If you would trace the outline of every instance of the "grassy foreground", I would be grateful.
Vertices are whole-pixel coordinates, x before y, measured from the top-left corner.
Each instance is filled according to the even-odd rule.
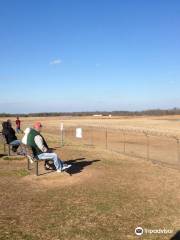
[[[180,223],[179,218],[180,212],[179,208],[180,198],[180,174],[179,170],[172,169],[141,160],[96,149],[79,146],[66,146],[56,150],[64,160],[72,163],[71,175],[68,173],[45,172],[41,166],[40,171],[42,175],[35,177],[32,169],[29,173],[26,169],[26,160],[22,158],[14,160],[0,157],[0,239],[16,239],[39,240],[43,239],[52,240],[100,240],[151,239],[168,239],[180,229]],[[173,230],[173,234],[145,234],[139,237],[134,234],[134,229],[138,226],[149,229],[155,229],[164,228]]]

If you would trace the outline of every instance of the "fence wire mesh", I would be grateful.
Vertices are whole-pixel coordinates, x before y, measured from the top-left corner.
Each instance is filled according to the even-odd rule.
[[[180,167],[180,149],[179,136],[168,135],[166,134],[154,132],[134,130],[124,129],[110,129],[102,127],[82,127],[82,138],[76,138],[76,127],[65,127],[61,133],[61,137],[60,137],[62,145],[69,144],[76,144],[81,145],[92,146],[117,152],[136,157],[142,158],[153,161],[176,166]]]

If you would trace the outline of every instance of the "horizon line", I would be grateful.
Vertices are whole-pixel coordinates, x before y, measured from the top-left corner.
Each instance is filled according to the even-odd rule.
[[[22,115],[39,114],[59,114],[64,113],[62,114],[67,113],[67,114],[74,113],[72,114],[79,113],[114,113],[112,112],[117,113],[117,112],[122,113],[124,112],[129,113],[139,113],[151,111],[180,111],[180,108],[175,107],[173,108],[158,108],[139,110],[114,110],[110,111],[104,110],[85,111],[56,111],[50,112],[52,111],[48,112],[49,111],[45,112],[37,112],[21,113],[12,113],[4,112],[0,112],[0,115]]]

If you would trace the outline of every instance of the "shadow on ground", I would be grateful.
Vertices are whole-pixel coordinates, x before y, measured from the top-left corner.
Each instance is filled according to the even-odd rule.
[[[70,164],[72,165],[69,169],[65,170],[67,173],[71,175],[76,174],[82,172],[84,168],[91,165],[96,162],[98,162],[101,160],[84,160],[87,158],[79,158],[72,160],[68,160],[63,163]],[[45,169],[49,171],[47,171],[43,173],[38,174],[40,175],[45,175],[51,173],[56,170],[56,169],[52,161],[48,161],[46,165],[49,169]]]
[[[98,162],[101,160],[85,160],[85,158],[80,158],[72,160],[67,160],[65,163],[73,165],[68,169],[65,171],[71,175],[76,174],[82,172],[83,169],[88,166],[91,165],[96,162]]]
[[[180,231],[179,231],[171,238],[169,239],[171,240],[180,240]]]

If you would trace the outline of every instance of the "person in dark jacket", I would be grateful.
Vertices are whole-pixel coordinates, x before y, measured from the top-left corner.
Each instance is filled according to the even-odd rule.
[[[21,141],[17,139],[16,134],[15,136],[15,131],[12,127],[11,121],[8,118],[7,122],[3,122],[2,125],[3,129],[2,132],[5,137],[7,144],[11,145],[12,147],[12,151],[16,152],[21,143]]]

